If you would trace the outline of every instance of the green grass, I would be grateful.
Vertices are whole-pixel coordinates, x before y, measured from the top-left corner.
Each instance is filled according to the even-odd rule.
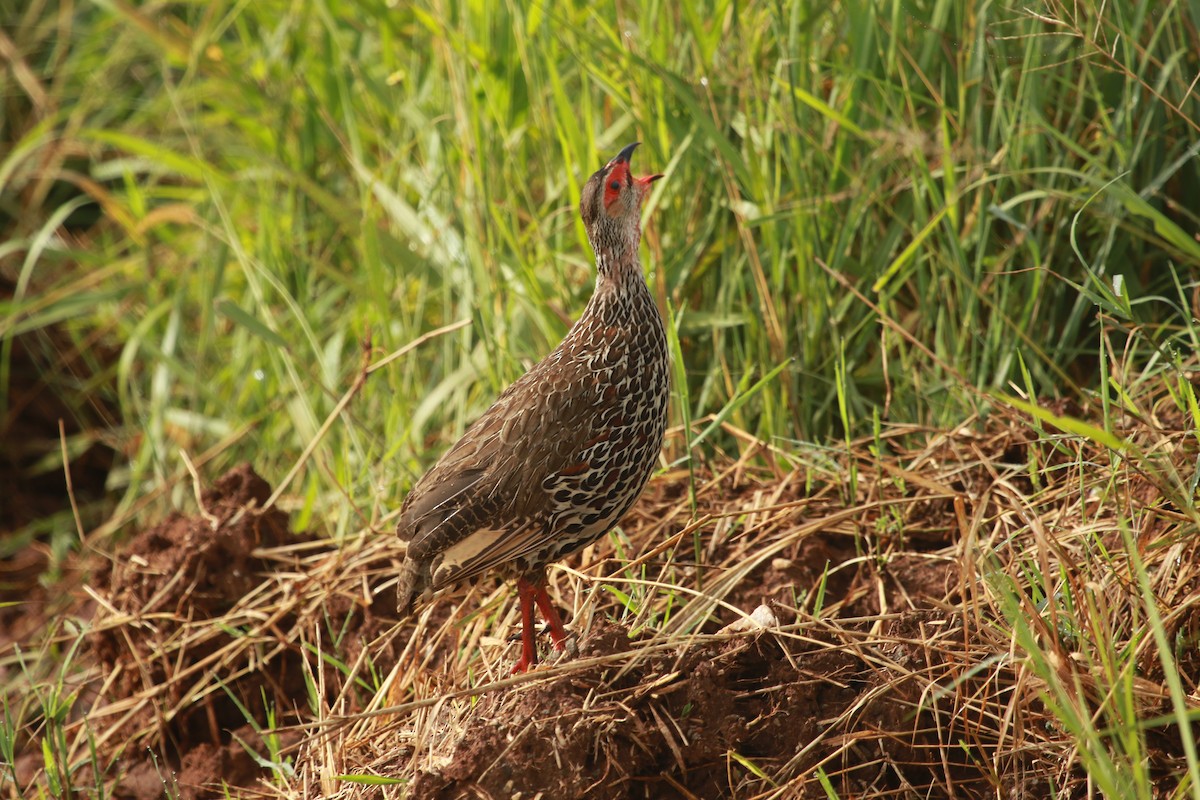
[[[1200,13],[1189,3],[850,2],[673,3],[372,2],[77,4],[35,0],[23,9],[4,3],[3,31],[19,57],[0,70],[0,272],[16,289],[0,306],[0,420],[16,412],[9,380],[14,336],[29,342],[54,388],[79,414],[98,395],[118,411],[119,428],[91,433],[122,453],[109,483],[119,503],[82,509],[104,549],[130,525],[191,501],[183,450],[209,478],[241,459],[278,484],[308,445],[360,370],[364,340],[377,360],[438,327],[470,320],[373,374],[283,496],[295,523],[349,536],[396,508],[409,485],[503,387],[557,343],[592,289],[591,257],[575,207],[583,180],[627,141],[642,140],[634,169],[667,173],[648,201],[645,254],[652,290],[671,313],[678,382],[674,416],[689,432],[668,442],[668,462],[742,452],[747,440],[729,435],[721,421],[794,454],[798,443],[845,444],[895,422],[949,427],[1017,392],[1033,398],[1099,398],[1106,432],[1143,381],[1167,381],[1186,412],[1200,419],[1192,387],[1200,217],[1200,100],[1195,89]],[[64,552],[79,542],[69,515],[31,533]],[[55,326],[88,369],[66,374]],[[1192,515],[1194,488],[1181,479],[1173,492]],[[1138,723],[1113,712],[1128,734]]]
[[[427,461],[506,384],[556,343],[591,291],[590,256],[575,209],[581,180],[623,142],[643,139],[636,163],[669,174],[650,200],[647,254],[654,291],[674,308],[687,379],[687,420],[730,409],[729,422],[765,439],[817,440],[862,433],[885,398],[884,421],[952,423],[981,402],[974,389],[1007,388],[1022,357],[1039,394],[1073,394],[1096,385],[1095,312],[1120,308],[1130,325],[1174,326],[1187,317],[1187,285],[1200,257],[1194,236],[1200,199],[1193,19],[1176,3],[1152,13],[1122,2],[1095,13],[1050,5],[1039,20],[1017,5],[716,3],[690,14],[653,2],[612,15],[590,5],[438,4],[431,8],[324,2],[263,10],[219,3],[152,14],[120,5],[63,9],[38,2],[14,21],[24,57],[50,97],[38,108],[8,79],[6,135],[14,144],[0,166],[9,231],[5,262],[19,289],[5,310],[5,338],[62,321],[81,343],[97,329],[121,354],[113,365],[96,364],[124,419],[126,504],[180,469],[177,451],[221,447],[221,464],[249,457],[267,475],[279,475],[313,435],[358,368],[361,339],[388,353],[434,327],[468,318],[473,323],[374,376],[345,423],[330,431],[296,490],[325,521],[346,505],[332,488],[342,486],[361,509],[391,504]],[[91,224],[80,238],[55,239],[58,226],[75,218]],[[739,395],[782,362],[786,368],[744,404]],[[1127,299],[1115,304],[1111,286],[1120,277]]]

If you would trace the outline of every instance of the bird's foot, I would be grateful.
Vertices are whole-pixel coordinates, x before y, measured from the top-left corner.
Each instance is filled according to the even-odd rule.
[[[520,637],[522,644],[522,656],[513,667],[512,674],[523,673],[536,664],[538,659],[533,622],[533,606],[537,606],[546,622],[546,626],[538,632],[549,632],[555,651],[565,652],[571,657],[577,656],[578,649],[575,637],[567,632],[558,613],[540,580],[531,581],[525,578],[518,578],[517,584],[521,609],[522,625]]]
[[[548,624],[542,624],[536,634],[537,637],[549,635],[552,641],[553,649],[567,658],[572,659],[579,656],[578,638],[575,633],[563,629],[562,633],[557,632]],[[521,656],[512,668],[511,674],[515,675],[523,673],[536,666],[539,661],[535,647],[533,657],[528,657],[523,646]],[[511,643],[521,642],[524,646],[524,638],[522,632],[514,632],[508,636],[507,641]]]
[[[548,623],[542,623],[537,626],[535,634],[538,637],[550,636],[554,649],[562,651],[565,648],[576,648],[574,644],[567,642],[576,638],[575,634],[563,628],[563,634],[560,638]],[[508,634],[504,641],[511,644],[524,641],[522,632],[518,630]]]
[[[560,652],[566,651],[569,655],[574,656],[578,654],[577,638],[575,634],[561,627],[557,629],[552,625],[547,624],[542,633],[548,633],[551,638],[554,649]]]

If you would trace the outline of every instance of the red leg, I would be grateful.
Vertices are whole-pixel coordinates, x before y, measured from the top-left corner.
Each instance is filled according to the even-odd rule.
[[[512,669],[512,674],[522,673],[537,663],[537,654],[534,636],[534,601],[538,590],[524,578],[519,578],[517,583],[522,619],[522,655]]]
[[[550,628],[550,633],[555,649],[561,651],[566,647],[567,634],[557,610],[554,606],[543,585],[539,582],[533,585],[534,598],[538,607]]]

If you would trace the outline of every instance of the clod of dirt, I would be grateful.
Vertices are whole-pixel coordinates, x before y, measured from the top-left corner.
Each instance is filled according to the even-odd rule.
[[[262,769],[248,753],[246,747],[252,747],[257,740],[257,735],[252,725],[247,724],[233,733],[229,742],[224,744],[202,743],[184,754],[177,784],[183,789],[183,795],[204,796],[206,790],[217,796],[224,796],[223,785],[238,787],[251,787],[263,773]],[[286,747],[299,739],[299,732],[289,731],[280,740]],[[260,752],[260,756],[268,755]]]
[[[450,744],[430,743],[430,752],[413,754],[424,765],[405,796],[443,800],[462,797],[531,799],[540,797],[637,798],[744,797],[762,788],[761,775],[808,775],[820,765],[840,796],[906,796],[905,787],[930,786],[927,796],[987,797],[1020,785],[1023,768],[1010,775],[981,772],[973,754],[998,751],[1000,743],[961,709],[957,696],[926,692],[928,673],[958,680],[966,698],[995,676],[979,678],[969,671],[976,660],[946,660],[947,649],[924,644],[962,640],[964,617],[935,610],[912,610],[898,615],[868,644],[868,630],[806,623],[799,635],[780,628],[758,629],[737,637],[684,641],[674,650],[643,649],[617,626],[602,622],[580,643],[581,659],[610,655],[622,656],[602,665],[583,665],[555,678],[483,697]],[[825,797],[825,791],[813,780],[800,797]],[[1022,767],[1035,755],[1023,754],[1007,764]],[[962,747],[943,748],[944,737]],[[769,611],[778,618],[785,610],[773,606]]]
[[[130,736],[150,730],[156,734],[120,755],[127,769],[117,796],[140,797],[162,795],[164,776],[176,773],[180,798],[207,797],[214,780],[234,785],[251,782],[263,771],[228,732],[246,725],[245,709],[265,722],[264,702],[287,709],[304,691],[298,660],[281,657],[265,663],[257,671],[240,675],[242,664],[219,667],[219,652],[229,637],[211,635],[213,626],[203,623],[220,618],[244,599],[275,566],[254,555],[256,548],[278,546],[288,540],[287,515],[276,509],[262,510],[272,488],[246,464],[224,475],[201,499],[201,513],[190,517],[174,513],[160,524],[137,535],[95,578],[107,604],[98,613],[91,645],[110,682],[111,698],[155,697],[155,702],[145,702],[122,728]],[[225,691],[194,699],[186,696],[195,684],[195,665],[208,663],[223,676]],[[127,746],[127,737],[111,737],[114,756]],[[148,746],[158,751],[159,764],[152,764]],[[168,686],[164,705],[161,689]]]
[[[263,512],[259,510],[269,497],[272,489],[247,463],[226,474],[201,497],[202,514],[194,516],[173,514],[160,524],[135,536],[124,552],[95,576],[100,587],[107,587],[109,600],[116,608],[143,615],[159,611],[174,611],[185,606],[194,612],[212,618],[229,610],[260,582],[259,573],[272,566],[252,558],[254,548],[281,545],[287,538],[287,515],[275,508]],[[125,644],[115,632],[100,632],[95,643],[104,663],[112,663],[112,647],[122,648]]]
[[[814,686],[799,681],[776,637],[765,633],[639,658],[626,668],[624,663],[573,671],[551,682],[486,698],[442,768],[421,773],[412,787],[412,797],[449,799],[467,796],[518,798],[553,797],[626,798],[632,797],[729,796],[730,752],[755,760],[795,751],[797,742],[813,733],[811,724],[831,709],[814,710],[823,703]],[[630,643],[622,628],[600,622],[579,646],[582,658],[630,651]],[[824,696],[833,705],[838,701],[836,692]],[[684,784],[691,795],[676,792]]]

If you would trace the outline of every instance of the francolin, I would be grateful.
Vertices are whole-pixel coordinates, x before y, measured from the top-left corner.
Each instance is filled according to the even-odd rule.
[[[538,661],[534,632],[534,604],[542,611],[556,649],[564,649],[568,635],[544,587],[546,565],[586,546],[612,528],[639,497],[657,463],[667,421],[670,364],[663,322],[644,278],[639,256],[641,203],[659,174],[634,179],[629,166],[636,143],[629,145],[589,178],[582,190],[580,211],[596,260],[597,277],[594,292],[584,312],[555,349],[499,395],[494,403],[411,489],[403,505],[396,534],[408,544],[398,583],[400,611],[406,613],[416,598],[494,570],[517,581],[522,621],[522,653],[512,672],[523,672]]]

